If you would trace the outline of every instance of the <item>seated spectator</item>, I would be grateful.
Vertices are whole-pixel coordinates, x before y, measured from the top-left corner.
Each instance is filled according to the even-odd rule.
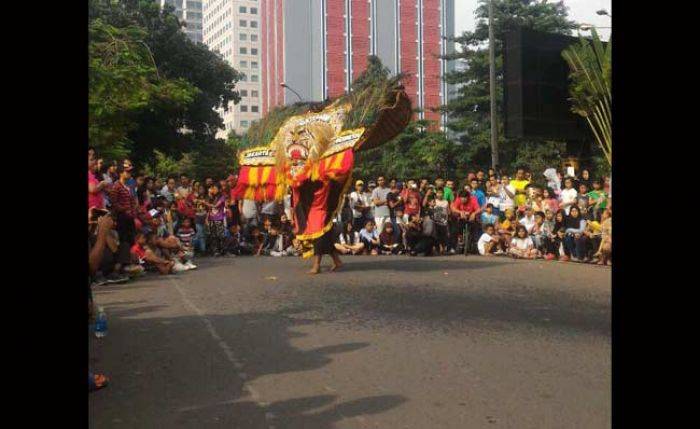
[[[561,261],[568,261],[564,247],[564,240],[566,236],[565,229],[566,231],[566,215],[564,210],[560,208],[556,213],[554,217],[554,225],[555,245],[554,249],[556,249],[555,254]]]
[[[456,239],[457,243],[469,248],[472,243],[475,244],[481,234],[477,234],[479,227],[477,223],[481,212],[481,208],[475,196],[471,195],[469,191],[463,190],[458,195],[451,207],[451,212],[453,219],[453,230],[451,231]],[[463,235],[465,228],[469,228],[469,232],[470,242],[464,242]]]
[[[611,210],[607,209],[602,212],[601,231],[601,240],[599,248],[594,256],[600,259],[596,262],[600,265],[607,265],[611,259],[612,245],[612,238],[611,233],[612,229]]]
[[[580,210],[577,205],[570,206],[570,213],[565,219],[565,230],[564,247],[566,258],[574,262],[582,261],[587,263],[587,248],[588,238],[584,233],[586,229],[586,220],[580,214]]]
[[[524,225],[518,225],[516,228],[516,236],[511,240],[511,244],[508,251],[514,258],[533,259],[538,257],[539,253],[535,246]]]
[[[580,183],[578,188],[577,201],[576,205],[578,205],[579,209],[587,209],[589,205],[588,186],[584,183]]]
[[[432,255],[435,242],[435,232],[434,223],[430,217],[426,215],[423,219],[419,214],[414,214],[410,219],[407,225],[406,232],[406,241],[407,247],[411,256],[415,256],[422,253],[426,256]]]
[[[483,229],[484,231],[479,239],[477,243],[477,248],[480,255],[485,256],[490,256],[495,254],[499,254],[504,253],[499,249],[500,245],[500,237],[495,234],[495,229],[494,225],[489,223],[484,225]]]
[[[226,244],[225,252],[228,254],[237,255],[242,255],[241,249],[242,235],[240,231],[240,225],[233,223],[235,224],[230,225],[228,229],[229,233],[227,237]]]
[[[365,254],[377,255],[380,242],[379,241],[379,235],[375,228],[374,221],[369,220],[365,223],[365,227],[361,230],[359,235],[361,240],[364,245]]]
[[[543,210],[540,210],[546,213],[547,210],[550,210],[554,215],[559,208],[559,202],[556,196],[550,188],[544,188],[542,192],[542,202]]]
[[[155,235],[153,232],[146,234],[139,232],[136,236],[136,241],[131,250],[131,254],[133,258],[133,262],[144,267],[146,271],[157,271],[162,275],[174,273],[175,261],[165,259],[157,256],[153,249],[155,242]]]
[[[537,211],[534,215],[534,224],[530,232],[530,236],[532,239],[536,249],[542,254],[546,254],[545,242],[547,235],[544,224],[545,219],[545,215],[542,211]]]
[[[607,196],[606,192],[602,188],[602,183],[600,180],[596,180],[592,182],[593,189],[588,193],[590,210],[591,210],[592,219],[599,221],[601,222],[602,212],[606,210],[607,206]]]
[[[354,223],[349,222],[345,224],[344,229],[338,236],[338,240],[333,246],[342,254],[351,254],[356,255],[362,253],[365,244],[361,240],[358,232],[354,230]]]
[[[503,249],[507,249],[510,245],[511,239],[514,234],[517,223],[514,210],[511,208],[505,210],[504,215],[504,220],[499,223],[498,234],[501,237]]]
[[[379,249],[381,254],[389,255],[391,254],[395,255],[399,253],[403,248],[401,241],[397,240],[394,232],[393,225],[390,221],[386,221],[384,225],[383,229],[379,236]]]

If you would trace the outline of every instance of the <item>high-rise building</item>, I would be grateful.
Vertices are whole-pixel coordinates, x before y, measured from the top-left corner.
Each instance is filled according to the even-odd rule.
[[[181,22],[185,24],[183,30],[192,41],[201,43],[203,39],[202,36],[202,0],[160,0],[161,7],[167,4],[173,6],[175,10],[175,14]]]
[[[219,52],[230,65],[244,75],[243,79],[237,83],[236,87],[241,97],[241,101],[235,105],[231,103],[228,107],[228,111],[219,110],[224,122],[224,129],[217,132],[217,137],[224,138],[232,129],[240,134],[245,133],[252,122],[261,117],[261,73],[264,67],[261,63],[260,44],[260,19],[259,2],[255,0],[204,0],[203,15],[203,31],[204,43],[213,51]]]
[[[411,76],[403,81],[414,106],[422,110],[420,117],[442,123],[440,113],[431,111],[448,101],[449,89],[442,78],[454,65],[440,57],[454,50],[454,43],[446,39],[454,35],[454,0],[261,0],[262,23],[263,100],[263,114],[278,104],[288,104],[299,100],[294,93],[282,87],[282,82],[297,92],[304,101],[318,101],[338,96],[347,91],[355,78],[366,69],[368,55],[377,55],[393,73],[406,73]]]

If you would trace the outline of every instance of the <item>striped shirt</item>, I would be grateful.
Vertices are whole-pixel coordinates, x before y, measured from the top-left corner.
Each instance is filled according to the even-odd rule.
[[[125,214],[134,218],[137,216],[135,201],[129,189],[125,185],[120,182],[116,182],[111,188],[109,192],[109,196],[112,207],[116,212]]]

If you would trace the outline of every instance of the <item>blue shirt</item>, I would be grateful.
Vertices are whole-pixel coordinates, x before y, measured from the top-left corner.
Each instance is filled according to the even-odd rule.
[[[498,220],[499,219],[497,215],[493,214],[489,214],[486,212],[482,212],[481,217],[481,221],[482,225],[491,224],[496,225],[496,224]]]
[[[360,232],[360,237],[363,239],[370,241],[378,239],[378,233],[376,229],[371,232],[371,233],[366,230],[367,229],[362,229]]]
[[[476,198],[478,203],[480,207],[483,207],[486,201],[486,197],[484,192],[480,189],[476,189],[471,192]]]

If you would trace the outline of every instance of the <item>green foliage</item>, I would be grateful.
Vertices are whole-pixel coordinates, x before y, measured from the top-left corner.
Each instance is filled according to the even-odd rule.
[[[118,28],[105,23],[99,18],[89,23],[89,96],[88,100],[89,112],[89,137],[91,143],[106,157],[125,157],[132,147],[128,134],[139,126],[135,119],[141,112],[152,109],[174,110],[191,103],[198,90],[183,79],[168,79],[160,76],[147,45],[144,43],[145,31],[136,26]]]
[[[612,45],[610,40],[604,47],[596,31],[593,27],[592,32],[592,40],[581,37],[579,44],[571,46],[561,54],[570,66],[570,91],[572,107],[572,111],[586,119],[593,133],[609,164],[612,164],[612,135],[611,88],[612,76],[611,51]]]
[[[156,159],[156,150],[174,159],[180,159],[183,153],[193,153],[201,149],[207,151],[225,144],[215,139],[216,131],[224,126],[222,120],[214,108],[228,108],[229,103],[237,103],[240,98],[234,87],[241,75],[224,61],[220,54],[209,51],[205,45],[192,42],[181,29],[182,25],[174,14],[171,5],[161,9],[157,1],[151,0],[89,0],[89,22],[99,20],[117,29],[138,28],[141,32],[140,44],[148,50],[150,60],[159,79],[169,82],[186,82],[195,90],[186,103],[174,103],[168,100],[136,111],[116,128],[135,144],[124,147],[120,154],[127,155],[138,165],[153,165]],[[95,95],[95,105],[103,103],[105,98]]]
[[[447,74],[444,78],[448,83],[458,85],[456,96],[441,109],[448,114],[448,128],[460,136],[459,140],[462,145],[459,155],[459,165],[484,168],[490,165],[490,108],[489,85],[488,24],[488,1],[480,0],[479,5],[475,12],[477,23],[475,30],[465,32],[455,39],[462,49],[444,58],[462,61],[466,67]],[[518,26],[551,33],[570,34],[578,25],[567,18],[567,9],[561,1],[552,3],[528,0],[493,0],[496,67],[496,90],[497,108],[500,114],[503,110],[503,49],[502,42],[505,32]],[[502,118],[498,123],[499,135],[499,155],[501,166],[510,169],[515,166],[519,159],[535,159],[535,156],[525,156],[523,152],[527,148],[536,148],[538,143],[504,138]]]
[[[444,133],[430,130],[435,127],[428,120],[419,120],[412,122],[394,139],[378,148],[356,153],[356,159],[353,176],[358,178],[373,179],[380,175],[403,179],[412,178],[441,176],[446,177],[454,175],[457,169],[456,159],[459,147],[445,137]]]

